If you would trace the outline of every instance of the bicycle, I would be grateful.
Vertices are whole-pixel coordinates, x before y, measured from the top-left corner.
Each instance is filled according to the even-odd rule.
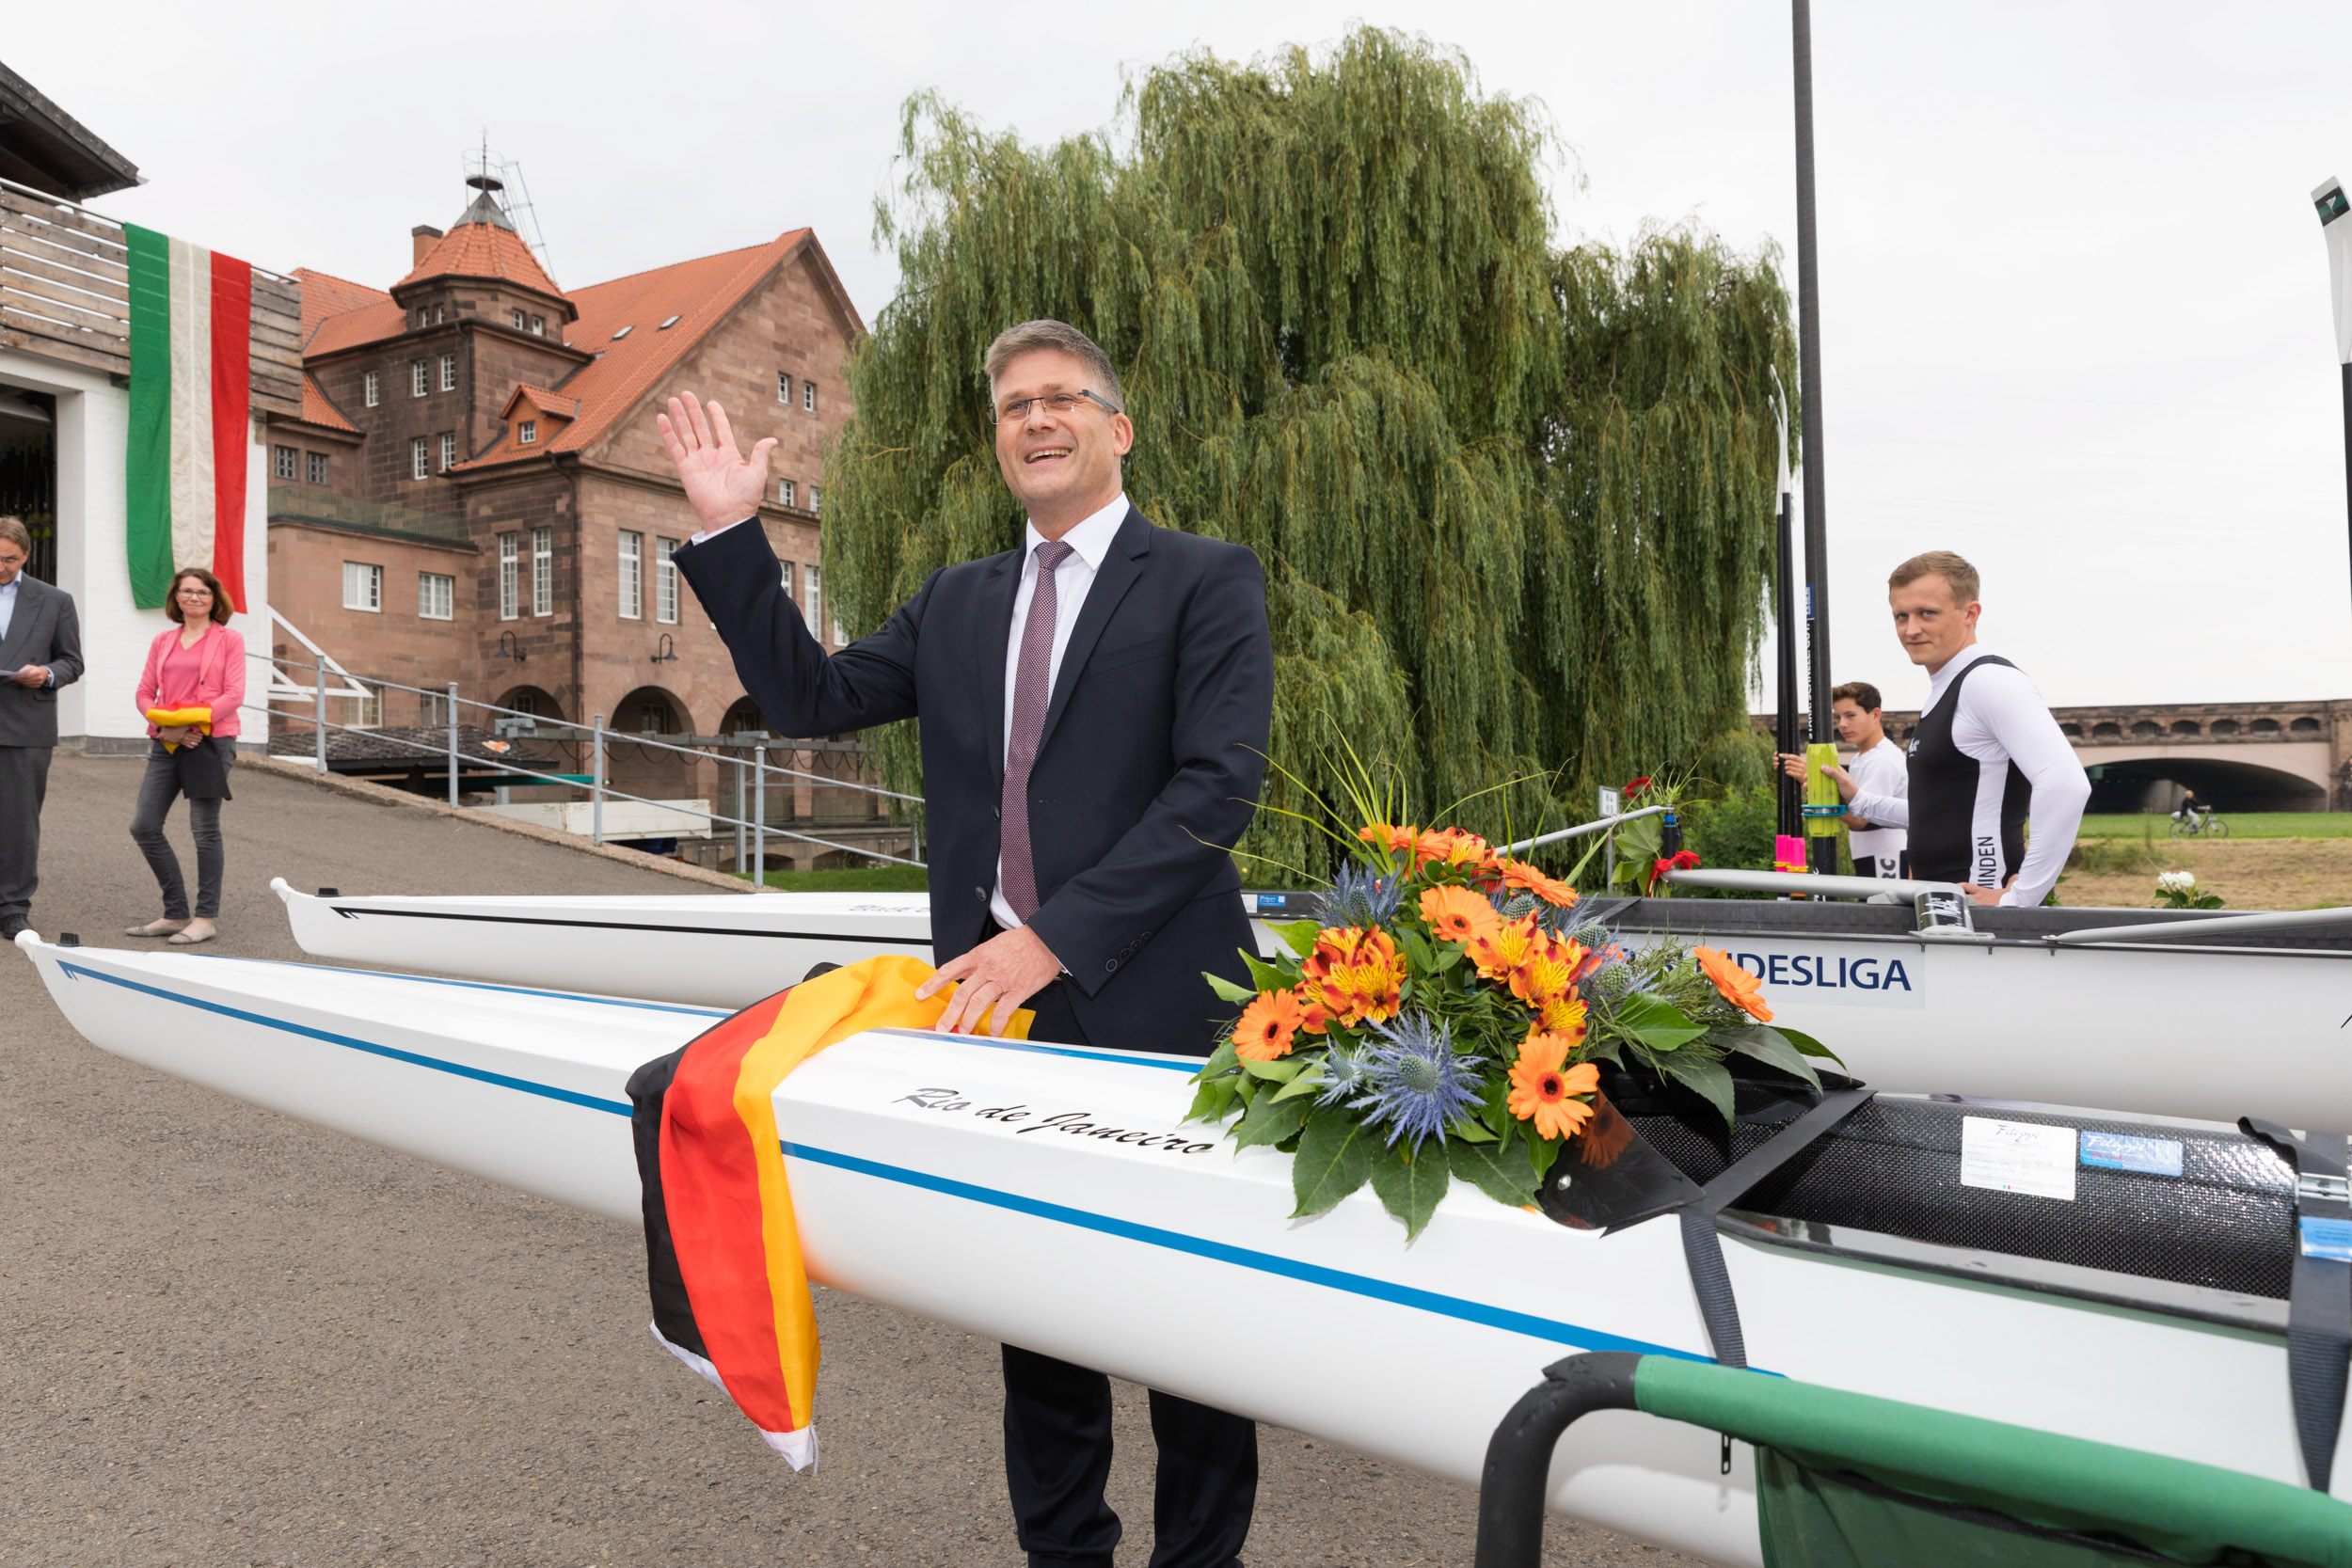
[[[2202,836],[2226,840],[2230,831],[2227,822],[2211,810],[2193,810],[2185,815],[2176,814],[2172,816],[2169,829],[2170,836],[2177,838]]]

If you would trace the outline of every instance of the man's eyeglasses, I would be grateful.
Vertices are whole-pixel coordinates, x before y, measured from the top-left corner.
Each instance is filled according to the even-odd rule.
[[[1077,409],[1082,400],[1091,402],[1110,414],[1117,415],[1122,411],[1091,389],[1081,389],[1075,392],[1056,392],[1038,397],[1012,400],[987,412],[992,423],[1025,420],[1034,406],[1041,404],[1055,418],[1066,418]]]

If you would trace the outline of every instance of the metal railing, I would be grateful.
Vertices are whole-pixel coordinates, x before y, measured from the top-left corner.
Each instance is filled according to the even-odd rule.
[[[247,659],[267,665],[273,678],[263,695],[242,705],[274,721],[308,722],[312,728],[312,760],[319,774],[330,772],[329,733],[361,735],[401,755],[446,757],[447,803],[463,810],[461,775],[488,770],[513,782],[584,790],[588,793],[594,842],[604,843],[604,805],[610,799],[655,806],[706,820],[713,831],[733,828],[738,869],[757,865],[764,872],[768,840],[779,838],[896,864],[921,867],[923,798],[769,762],[770,738],[763,731],[742,734],[728,746],[734,755],[611,729],[597,714],[588,725],[460,697],[454,681],[438,690],[373,678],[361,682],[315,648],[310,661],[280,659],[248,650]],[[911,859],[771,824],[766,805],[772,779],[905,803]],[[660,800],[613,787],[610,762],[616,742],[734,771],[733,815],[675,800]],[[460,713],[467,708],[485,716],[499,745],[530,739],[587,753],[586,773],[550,773],[465,747]],[[421,712],[439,712],[438,726],[407,726],[414,735],[394,734],[379,724],[343,724],[327,719],[327,700],[375,702],[387,691],[413,694]],[[308,715],[275,705],[297,696],[314,705]],[[307,688],[286,677],[289,671],[310,676]],[[749,818],[741,813],[747,788],[755,805]],[[330,674],[342,679],[343,690],[329,690]],[[427,727],[443,731],[432,741],[421,737]],[[540,734],[544,728],[566,733],[552,737]],[[787,740],[773,750],[798,751]]]

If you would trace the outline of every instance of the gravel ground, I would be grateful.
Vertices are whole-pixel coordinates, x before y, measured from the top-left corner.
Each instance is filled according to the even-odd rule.
[[[640,1563],[1016,1565],[1000,1465],[994,1346],[898,1312],[820,1290],[826,1459],[818,1475],[792,1475],[729,1405],[650,1341],[639,1232],[246,1105],[97,1052],[72,1034],[24,961],[0,953],[0,1564],[397,1564],[624,1568]],[[664,893],[686,886],[660,874],[254,771],[224,814],[229,872],[220,952],[298,959],[267,879],[362,891]],[[1252,1564],[1470,1564],[1474,1493],[1268,1428]],[[139,765],[60,753],[51,781],[36,928],[111,946],[159,901],[126,832]],[[1124,1563],[1148,1555],[1151,1446],[1139,1390],[1122,1386],[1112,1499],[1131,1527]],[[1691,1560],[1554,1518],[1546,1566],[1685,1563]]]

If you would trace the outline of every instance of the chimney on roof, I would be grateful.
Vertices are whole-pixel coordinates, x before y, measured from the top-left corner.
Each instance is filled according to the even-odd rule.
[[[412,228],[412,267],[421,264],[433,247],[443,236],[444,231],[428,225],[419,225]]]

